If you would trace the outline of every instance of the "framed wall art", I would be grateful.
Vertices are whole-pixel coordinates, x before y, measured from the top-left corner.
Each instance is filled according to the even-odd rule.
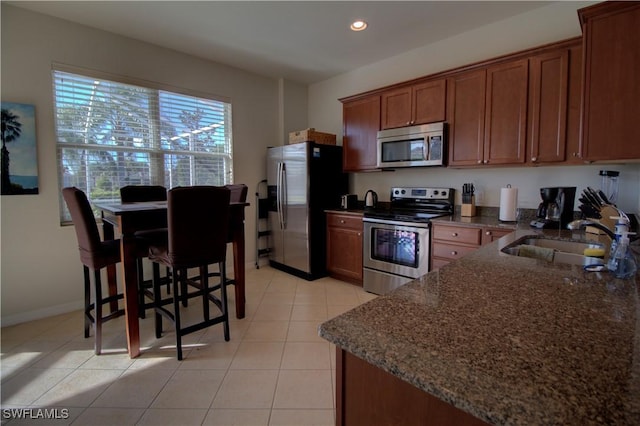
[[[35,117],[35,109],[33,105],[6,102],[1,102],[1,136],[2,140],[1,155],[1,195],[38,194],[38,177]]]

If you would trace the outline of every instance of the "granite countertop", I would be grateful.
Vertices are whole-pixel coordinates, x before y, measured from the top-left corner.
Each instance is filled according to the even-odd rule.
[[[542,260],[506,255],[498,250],[526,235],[543,234],[552,238],[597,238],[582,232],[560,231],[542,231],[527,229],[516,231],[460,259],[320,325],[319,335],[345,350],[437,397],[491,424],[640,424],[640,303],[638,293],[639,278],[623,280],[615,279],[609,272],[585,272],[580,266],[551,264]]]

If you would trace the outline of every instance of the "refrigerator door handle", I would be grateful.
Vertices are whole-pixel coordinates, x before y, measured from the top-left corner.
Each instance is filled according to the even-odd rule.
[[[281,200],[282,206],[281,210],[282,224],[282,229],[287,229],[287,215],[288,201],[287,192],[288,188],[287,187],[287,182],[286,163],[282,163],[282,167],[281,171],[282,175],[281,182],[282,180],[282,193]]]
[[[278,214],[278,222],[281,230],[283,228],[282,209],[282,171],[283,163],[278,161],[277,168],[276,194],[276,206]]]

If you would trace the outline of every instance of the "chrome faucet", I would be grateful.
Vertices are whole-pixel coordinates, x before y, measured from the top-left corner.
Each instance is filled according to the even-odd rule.
[[[572,230],[576,230],[586,228],[584,227],[590,226],[598,229],[604,231],[613,241],[616,237],[615,233],[606,226],[599,222],[592,219],[579,219],[571,222],[567,224],[567,228]]]

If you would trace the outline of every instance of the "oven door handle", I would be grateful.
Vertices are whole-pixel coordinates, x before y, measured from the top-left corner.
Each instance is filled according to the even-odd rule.
[[[383,225],[395,226],[399,226],[407,228],[412,228],[429,229],[431,226],[430,222],[411,222],[393,221],[385,219],[368,218],[363,218],[363,222],[369,223],[373,223]]]

